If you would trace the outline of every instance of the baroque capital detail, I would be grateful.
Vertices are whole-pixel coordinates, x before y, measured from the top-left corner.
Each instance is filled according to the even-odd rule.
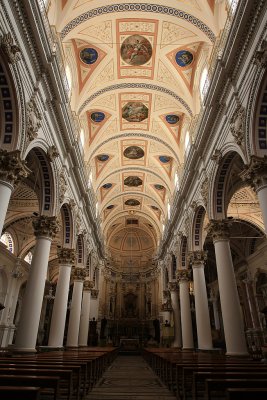
[[[209,183],[208,178],[205,178],[201,185],[200,192],[203,199],[203,201],[205,205],[206,207],[208,202],[209,188]]]
[[[204,265],[204,261],[207,260],[207,251],[201,250],[198,250],[194,251],[190,251],[188,254],[188,261],[192,263],[192,267],[195,267]]]
[[[243,106],[239,105],[237,109],[235,111],[230,121],[230,130],[233,136],[235,141],[238,145],[242,145],[243,141],[244,141],[245,123],[245,109]]]
[[[11,34],[10,32],[6,34],[4,34],[1,38],[1,47],[7,58],[8,63],[13,64],[20,60],[21,58],[21,53],[20,48],[16,45],[15,45]]]
[[[261,44],[260,50],[256,51],[255,58],[255,63],[258,67],[265,68],[266,68],[267,64],[267,40],[263,40]]]
[[[227,239],[230,237],[230,233],[229,229],[231,225],[230,221],[226,219],[216,220],[211,219],[208,225],[206,226],[207,234],[211,236],[213,240],[213,241],[218,240]]]
[[[21,159],[19,150],[11,151],[13,152],[8,152],[5,150],[0,149],[0,180],[10,183],[12,185],[16,184],[20,180],[27,177],[31,171],[26,165],[26,161],[22,160]]]
[[[36,237],[43,236],[50,237],[48,238],[54,239],[56,235],[59,231],[59,226],[57,218],[54,216],[47,216],[41,215],[32,221],[35,234]]]
[[[59,153],[55,145],[53,145],[49,147],[47,151],[47,155],[49,160],[51,161],[49,162],[53,162],[59,155]]]
[[[168,285],[170,291],[178,291],[179,289],[179,284],[178,286],[177,282],[169,282]]]
[[[179,283],[182,282],[186,282],[190,281],[191,277],[191,271],[187,269],[182,269],[178,270],[176,274],[177,278],[177,280]]]
[[[75,267],[74,269],[73,267],[72,273],[72,277],[74,281],[82,281],[82,283],[87,275],[87,270],[85,268]]]
[[[31,141],[35,139],[37,137],[39,128],[41,127],[41,121],[42,117],[36,105],[34,98],[33,98],[28,102],[27,107],[27,112],[26,110],[27,116],[27,132],[28,140]]]
[[[91,298],[93,299],[97,299],[98,297],[99,290],[97,289],[91,289]]]
[[[251,157],[250,164],[246,166],[244,170],[239,175],[243,181],[249,183],[255,191],[259,190],[261,187],[267,185],[267,158],[266,154],[263,158],[253,155]]]
[[[83,289],[85,291],[91,291],[89,290],[93,289],[94,285],[94,282],[89,280],[85,280],[84,282]]]
[[[73,265],[75,262],[76,257],[76,253],[74,249],[66,248],[61,248],[59,249],[58,250],[58,258],[59,264],[69,265]]]

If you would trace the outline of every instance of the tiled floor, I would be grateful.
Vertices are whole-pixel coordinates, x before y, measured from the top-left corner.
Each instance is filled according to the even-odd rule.
[[[93,400],[153,400],[157,399],[162,400],[175,400],[175,396],[168,390],[146,363],[141,356],[133,355],[119,355],[105,373],[99,382],[89,394],[88,399]]]

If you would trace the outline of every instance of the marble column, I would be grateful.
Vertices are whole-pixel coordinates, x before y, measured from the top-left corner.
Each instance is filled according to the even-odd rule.
[[[68,328],[66,347],[78,347],[78,342],[80,322],[81,310],[82,295],[83,289],[83,283],[86,276],[86,268],[79,268],[75,267],[72,272],[72,275],[74,283],[73,290]]]
[[[180,317],[179,296],[179,287],[177,283],[178,282],[169,282],[169,287],[171,295],[171,302],[173,311],[174,319],[174,341],[172,345],[172,347],[182,347],[181,336],[181,322]]]
[[[26,352],[35,352],[36,341],[37,337],[43,299],[48,266],[51,243],[52,240],[56,235],[59,229],[56,217],[41,216],[34,219],[33,224],[36,238],[36,242],[28,279],[23,301],[22,309],[16,337],[14,349],[17,351]]]
[[[215,249],[216,262],[217,266],[218,281],[220,296],[222,314],[227,352],[228,355],[242,355],[247,354],[247,349],[243,323],[239,299],[236,282],[230,247],[230,243],[229,238],[230,234],[229,229],[230,220],[211,220],[207,227],[208,233],[212,237]]]
[[[26,166],[26,161],[20,159],[20,152],[21,151],[17,150],[10,152],[0,149],[0,205],[1,203],[0,212],[0,236],[3,229],[5,219],[11,194],[14,188],[14,185],[18,183],[22,179],[27,177],[30,171]]]
[[[267,158],[266,154],[263,158],[253,155],[251,157],[250,164],[246,166],[244,170],[240,174],[241,179],[245,182],[251,185],[257,194],[261,211],[265,229],[265,233],[267,233]]]
[[[68,301],[68,297],[70,280],[71,268],[75,261],[76,254],[74,249],[66,248],[60,248],[58,251],[59,273],[57,284],[55,297],[51,321],[49,336],[48,346],[60,348],[63,347],[64,332],[66,319]]]
[[[183,345],[183,349],[190,349],[194,348],[193,334],[192,325],[192,321],[190,301],[189,290],[189,284],[191,272],[186,269],[181,269],[177,271],[177,279],[179,283],[180,293],[180,299],[181,319],[182,341]]]
[[[90,315],[91,288],[92,289],[94,285],[94,283],[93,282],[89,280],[84,280],[83,291],[82,306],[81,313],[80,326],[79,333],[79,337],[78,342],[79,346],[87,346],[88,344],[89,321]]]
[[[212,304],[213,313],[214,319],[214,326],[216,330],[220,330],[220,323],[218,307],[218,300],[214,293],[212,291],[211,293],[210,300]]]
[[[204,270],[204,261],[206,260],[207,256],[206,252],[201,250],[197,250],[189,252],[188,257],[192,264],[194,285],[195,305],[196,320],[197,330],[198,344],[198,348],[204,350],[211,349],[213,348],[211,330],[209,311],[207,293]]]
[[[90,310],[90,315],[93,319],[94,317],[96,321],[98,320],[99,308],[98,298],[99,290],[97,289],[92,289],[91,292]]]

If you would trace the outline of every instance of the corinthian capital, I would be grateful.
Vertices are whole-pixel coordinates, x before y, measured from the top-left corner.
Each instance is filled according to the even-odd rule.
[[[207,258],[207,251],[201,250],[198,250],[194,251],[190,251],[188,254],[188,258],[189,262],[191,262],[193,267],[200,266],[202,266]]]
[[[1,180],[10,184],[13,186],[15,184],[22,178],[26,178],[31,171],[26,165],[26,161],[22,160],[21,159],[19,150],[11,151],[13,152],[8,152],[5,150],[0,149],[0,180]]]
[[[42,215],[41,216],[34,219],[32,223],[33,223],[34,232],[36,237],[44,236],[49,238],[54,239],[56,235],[59,231],[59,226],[57,218],[54,216],[51,217]]]
[[[168,286],[170,291],[178,291],[179,289],[179,284],[178,286],[177,282],[169,282]]]
[[[191,271],[187,269],[182,269],[178,270],[176,274],[177,278],[177,280],[179,283],[182,282],[186,282],[190,281],[191,275]]]
[[[85,280],[84,282],[83,289],[85,291],[91,291],[89,290],[93,289],[94,285],[94,282],[89,280]]]
[[[93,299],[97,299],[98,297],[99,290],[95,289],[91,289],[91,298]]]
[[[66,248],[62,248],[58,249],[58,260],[59,264],[69,265],[73,265],[75,263],[76,253],[74,249]]]
[[[215,220],[211,219],[208,225],[206,226],[207,234],[211,236],[213,240],[213,241],[220,240],[224,240],[229,238],[230,237],[230,233],[229,229],[231,225],[230,221],[226,219]]]
[[[79,281],[83,282],[84,281],[86,276],[87,276],[87,270],[85,268],[75,267],[74,269],[73,267],[72,273],[72,277],[74,281]]]
[[[267,185],[267,157],[266,155],[262,158],[254,155],[252,156],[251,157],[250,164],[246,166],[245,167],[245,168],[240,174],[241,179],[251,185],[254,190],[257,191],[262,188],[262,187]]]

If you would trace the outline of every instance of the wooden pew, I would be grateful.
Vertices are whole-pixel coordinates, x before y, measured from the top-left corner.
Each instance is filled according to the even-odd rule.
[[[6,375],[0,374],[0,386],[24,386],[26,387],[32,385],[36,387],[40,387],[40,393],[47,389],[51,390],[53,395],[54,400],[59,400],[59,376],[50,377],[52,376],[22,375]]]
[[[228,389],[227,390],[227,400],[266,400],[267,396],[267,389],[263,388],[230,388]]]
[[[16,386],[18,387],[10,386],[0,386],[0,396],[2,399],[15,400],[39,400],[40,398],[40,388],[38,387]]]
[[[263,388],[267,389],[267,382],[266,377],[262,379],[254,379],[250,377],[246,379],[241,378],[239,379],[206,379],[205,384],[205,400],[211,400],[215,397],[217,397],[219,391],[219,397],[226,396],[226,390],[230,388]]]

